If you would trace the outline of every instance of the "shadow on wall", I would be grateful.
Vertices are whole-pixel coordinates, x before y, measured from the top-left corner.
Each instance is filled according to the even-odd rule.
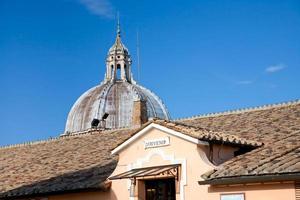
[[[0,199],[14,199],[22,197],[22,198],[36,196],[40,196],[41,193],[44,196],[46,196],[58,194],[78,192],[91,191],[108,191],[110,187],[110,182],[104,183],[113,171],[117,165],[117,161],[115,160],[103,166],[95,166],[90,168],[69,173],[63,174],[59,176],[33,183],[34,184],[26,185],[1,193],[0,194]]]

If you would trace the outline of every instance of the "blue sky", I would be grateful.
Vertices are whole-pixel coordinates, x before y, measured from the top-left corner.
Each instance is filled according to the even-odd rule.
[[[187,0],[183,1],[173,0],[132,1],[110,0],[29,0],[25,1],[13,0],[0,0],[0,112],[0,145],[12,144],[57,136],[63,132],[67,115],[73,103],[84,91],[101,82],[104,75],[106,53],[114,41],[116,22],[115,17],[118,10],[120,13],[123,41],[130,50],[133,60],[133,72],[137,78],[136,55],[136,33],[138,28],[140,37],[141,72],[139,82],[162,98],[173,118],[186,117],[200,114],[254,106],[298,99],[300,94],[300,1],[296,0],[248,0],[219,0]]]

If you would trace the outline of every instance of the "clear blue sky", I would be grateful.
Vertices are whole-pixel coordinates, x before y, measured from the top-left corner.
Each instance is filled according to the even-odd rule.
[[[139,29],[140,35],[141,65],[141,84],[152,90],[163,99],[173,118],[185,117],[200,114],[293,100],[300,97],[300,0],[243,0],[237,1],[217,0],[187,0],[183,1],[173,0],[133,0],[126,1],[116,0],[0,0],[0,7],[0,139],[0,145],[10,144],[47,138],[58,135],[63,132],[67,115],[74,102],[82,93],[102,80],[104,75],[106,53],[114,41],[116,23],[115,19],[116,11],[120,12],[123,42],[128,46],[133,58],[133,69],[136,76],[136,30]]]

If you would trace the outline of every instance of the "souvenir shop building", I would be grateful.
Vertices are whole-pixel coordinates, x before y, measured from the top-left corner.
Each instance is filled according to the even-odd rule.
[[[87,91],[76,101],[68,116],[65,132],[58,137],[47,140],[0,147],[0,199],[87,200],[119,200],[123,199],[136,200],[246,200],[300,200],[300,102],[296,101],[233,111],[203,115],[177,120],[171,120],[165,105],[154,93],[135,82],[131,73],[131,58],[128,50],[121,41],[120,29],[118,28],[116,40],[114,44],[109,50],[106,60],[106,73],[103,82]]]

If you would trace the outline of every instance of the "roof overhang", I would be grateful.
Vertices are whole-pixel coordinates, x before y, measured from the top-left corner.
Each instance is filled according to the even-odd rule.
[[[181,165],[177,164],[173,164],[175,165],[167,165],[157,166],[142,168],[136,168],[119,174],[108,178],[110,179],[108,180],[125,179],[134,179],[139,178],[154,177],[164,175],[166,175],[174,177],[178,177],[179,169],[177,168]]]
[[[6,200],[25,199],[29,199],[44,196],[56,195],[73,194],[85,192],[106,192],[110,191],[112,183],[113,182],[109,180],[105,180],[96,187],[87,188],[67,189],[63,190],[41,191],[37,191],[31,190],[31,192],[25,192],[21,190],[18,190],[18,188],[14,189],[11,191],[0,193],[0,198],[1,200],[8,199]]]
[[[138,132],[130,138],[114,149],[111,153],[113,155],[118,153],[129,145],[152,129],[156,129],[166,133],[170,135],[175,136],[182,139],[193,143],[199,145],[209,145],[209,143],[205,141],[202,141],[198,139],[187,135],[182,133],[163,126],[158,124],[152,123],[150,124]]]
[[[240,184],[254,183],[265,182],[271,182],[290,181],[299,181],[300,179],[300,172],[296,172],[298,173],[292,173],[274,174],[260,175],[242,176],[228,177],[212,179],[209,180],[199,181],[198,182],[199,185],[221,185]]]

